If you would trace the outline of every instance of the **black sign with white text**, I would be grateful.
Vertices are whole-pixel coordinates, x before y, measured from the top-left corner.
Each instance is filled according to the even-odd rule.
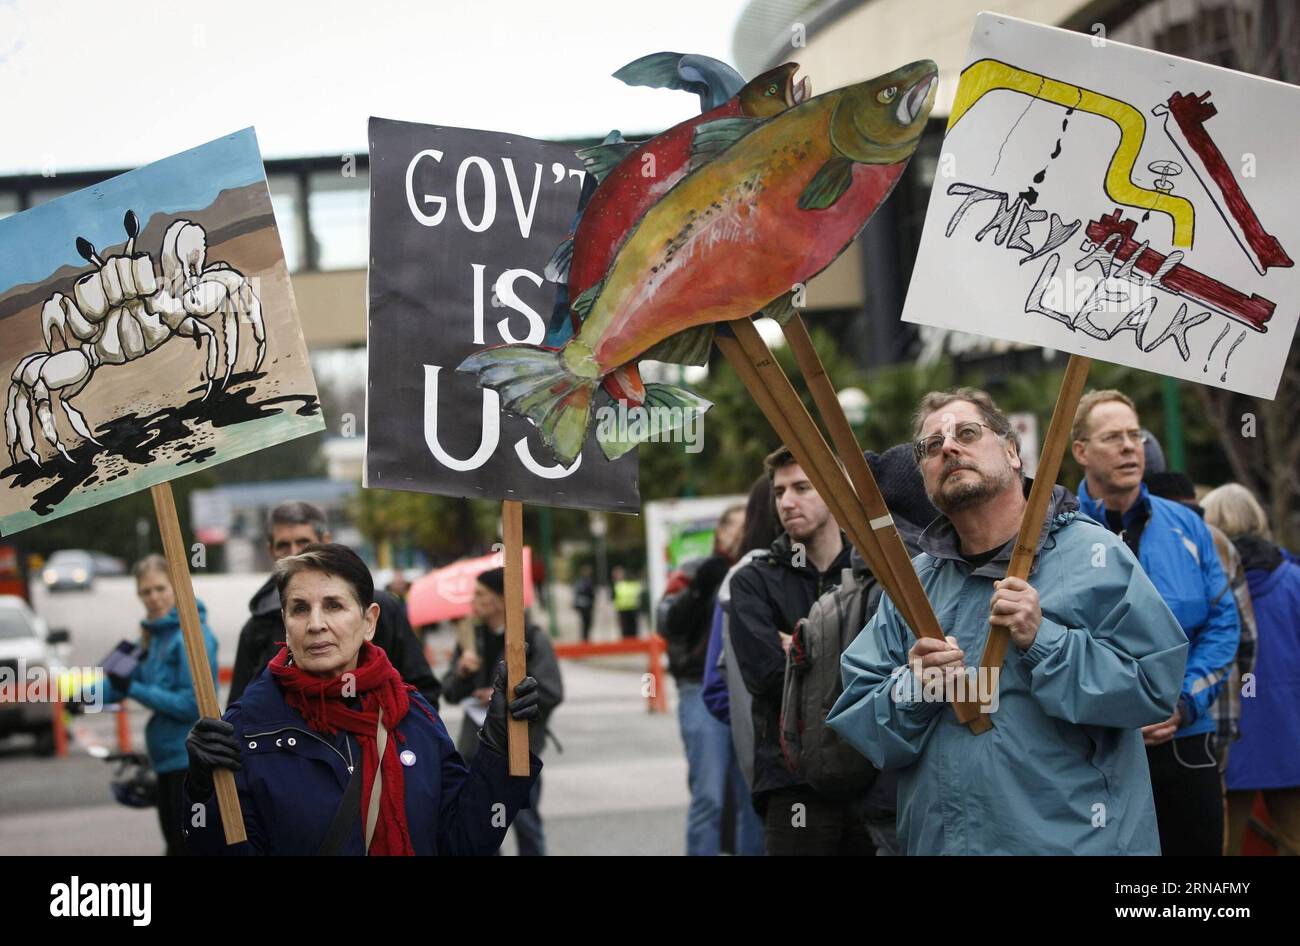
[[[528,420],[502,411],[497,392],[480,388],[475,377],[455,370],[467,356],[487,346],[543,343],[557,288],[541,276],[547,262],[573,225],[584,176],[581,161],[566,147],[514,135],[370,118],[370,237],[366,486],[484,499],[511,499],[542,505],[633,512],[639,508],[636,450],[613,462],[606,459],[590,432],[586,447],[571,466],[559,465]]]

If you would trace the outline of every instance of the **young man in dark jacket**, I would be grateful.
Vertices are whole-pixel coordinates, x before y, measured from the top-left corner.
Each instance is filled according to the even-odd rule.
[[[278,652],[285,636],[279,596],[272,576],[254,595],[250,602],[250,617],[240,632],[227,706],[238,701],[248,685]],[[388,592],[376,590],[375,599],[381,611],[373,642],[383,650],[404,680],[417,688],[434,709],[438,708],[441,687],[425,657],[408,619],[405,604]],[[268,550],[275,561],[302,552],[307,546],[331,541],[324,512],[314,504],[290,500],[275,506],[267,518]]]
[[[788,770],[780,744],[780,716],[787,648],[796,623],[807,615],[816,599],[839,583],[843,570],[850,566],[850,549],[833,517],[791,452],[784,446],[767,457],[764,463],[772,482],[778,517],[784,530],[766,556],[758,556],[730,577],[731,641],[746,688],[751,692],[755,734],[753,795],[755,806],[764,816],[768,855],[813,854],[873,854],[875,850],[855,803],[825,799]]]
[[[504,568],[494,568],[477,575],[471,607],[476,622],[474,652],[466,652],[458,645],[452,657],[450,669],[444,677],[442,690],[449,703],[469,701],[456,745],[467,764],[480,746],[478,734],[491,699],[494,669],[505,654]],[[563,684],[557,659],[547,633],[526,621],[527,673],[538,681],[539,715],[529,726],[529,746],[531,754],[540,757],[545,744],[549,718],[563,698]],[[530,808],[524,818],[516,817],[515,824],[520,856],[540,856],[546,853],[544,831],[539,809],[540,775],[532,790]]]

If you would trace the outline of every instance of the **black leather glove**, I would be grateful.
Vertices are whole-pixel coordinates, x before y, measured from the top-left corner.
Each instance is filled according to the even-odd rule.
[[[213,770],[218,767],[236,771],[242,767],[239,742],[235,739],[233,725],[221,719],[202,717],[194,725],[187,736],[186,747],[189,758],[188,778],[191,797],[195,799],[205,799],[211,796],[213,789]]]
[[[124,696],[128,695],[132,681],[130,677],[126,677],[116,674],[110,673],[106,675],[109,682],[118,693]]]
[[[498,661],[493,680],[493,691],[484,724],[479,733],[479,738],[485,746],[502,755],[506,755],[507,739],[507,705],[505,696],[507,676],[505,660]],[[516,697],[508,706],[510,716],[518,720],[536,720],[540,713],[540,696],[537,679],[526,675],[515,688]]]

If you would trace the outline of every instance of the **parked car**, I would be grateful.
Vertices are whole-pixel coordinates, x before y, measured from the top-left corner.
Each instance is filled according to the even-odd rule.
[[[42,579],[50,591],[70,590],[89,590],[92,586],[95,574],[95,562],[91,553],[81,550],[61,550],[52,554],[42,570]]]
[[[122,576],[126,574],[127,570],[125,562],[121,559],[103,553],[91,551],[90,555],[93,561],[95,577],[107,577]]]
[[[17,596],[0,596],[0,738],[17,733],[33,733],[36,737],[36,752],[41,755],[51,755],[55,749],[54,722],[55,704],[49,691],[60,669],[54,646],[68,643],[69,635],[65,629],[50,630],[43,619],[36,616],[24,600]]]

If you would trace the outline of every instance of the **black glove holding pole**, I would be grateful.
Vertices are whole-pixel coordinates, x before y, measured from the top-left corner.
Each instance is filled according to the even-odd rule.
[[[507,673],[505,661],[498,662],[493,679],[493,690],[484,724],[478,734],[483,745],[501,755],[507,755],[507,706],[506,699]],[[515,688],[516,697],[508,706],[510,716],[517,720],[536,720],[540,712],[540,697],[537,680],[531,676],[525,676]]]
[[[243,766],[240,760],[240,746],[234,735],[234,725],[220,719],[201,717],[190,730],[186,740],[186,747],[189,758],[188,781],[191,798],[197,800],[205,799],[211,796],[214,789],[213,773],[216,767],[237,771]]]

